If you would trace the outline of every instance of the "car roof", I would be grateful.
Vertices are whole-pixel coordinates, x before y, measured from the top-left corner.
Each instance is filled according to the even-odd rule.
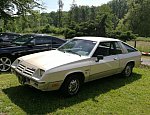
[[[46,37],[50,37],[59,39],[63,41],[67,41],[64,39],[53,36],[45,34],[40,34],[32,33],[30,34],[24,34],[24,36],[30,36],[34,38],[35,37],[44,37],[45,36]]]
[[[7,32],[1,32],[0,35],[22,35],[19,33]]]
[[[102,37],[93,37],[87,36],[89,37],[74,37],[74,39],[81,39],[95,41],[99,42],[110,41],[120,41],[120,40],[112,38]]]
[[[38,34],[33,33],[29,34],[25,34],[23,35],[32,36],[48,36],[50,35],[42,34]]]

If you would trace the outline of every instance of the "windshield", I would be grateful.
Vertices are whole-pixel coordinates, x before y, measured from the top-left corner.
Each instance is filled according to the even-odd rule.
[[[57,49],[60,51],[71,53],[76,54],[82,56],[88,56],[94,47],[96,43],[95,41],[86,40],[80,39],[73,39],[69,41]]]
[[[18,45],[22,45],[28,42],[29,40],[33,38],[33,36],[29,35],[24,35],[20,37],[19,37],[13,41],[11,42],[14,44]]]

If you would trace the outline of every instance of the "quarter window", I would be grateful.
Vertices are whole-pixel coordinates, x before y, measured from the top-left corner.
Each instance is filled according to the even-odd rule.
[[[63,40],[52,37],[52,44],[61,44],[65,42]]]
[[[47,44],[51,44],[51,40],[52,42],[51,38],[45,37],[39,37],[34,39],[35,41],[35,45],[40,45]]]
[[[134,48],[124,43],[121,43],[124,45],[128,52],[135,52],[138,51]]]

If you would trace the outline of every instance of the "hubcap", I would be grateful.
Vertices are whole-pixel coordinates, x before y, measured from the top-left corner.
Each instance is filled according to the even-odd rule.
[[[125,72],[126,76],[130,76],[131,72],[131,67],[129,66],[127,66]]]
[[[5,72],[9,70],[11,65],[11,60],[9,58],[5,57],[1,57],[0,60],[0,71]]]
[[[78,92],[79,86],[79,81],[77,80],[72,80],[69,85],[68,88],[70,94],[76,94]]]

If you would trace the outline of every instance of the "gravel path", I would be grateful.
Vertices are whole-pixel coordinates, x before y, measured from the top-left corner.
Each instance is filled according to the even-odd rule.
[[[145,65],[149,65],[150,67],[150,58],[142,58],[142,64]]]

